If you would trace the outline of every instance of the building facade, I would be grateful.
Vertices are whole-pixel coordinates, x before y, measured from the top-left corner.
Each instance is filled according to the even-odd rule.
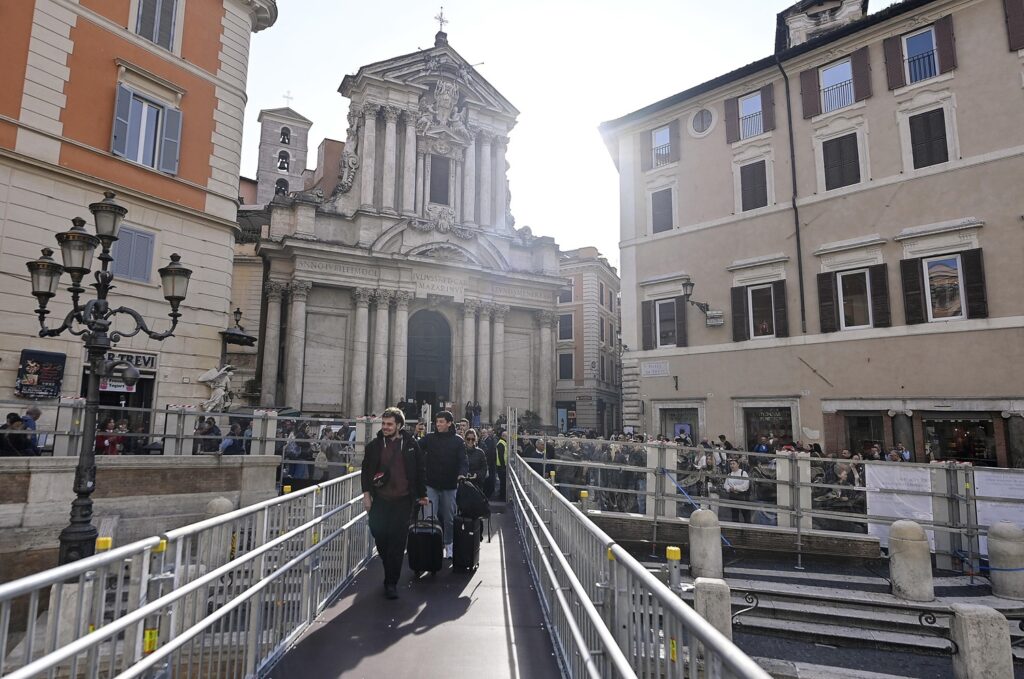
[[[623,308],[625,424],[660,433],[687,427],[702,437],[724,433],[746,448],[760,436],[820,443],[828,450],[904,443],[918,459],[961,459],[984,465],[1024,466],[1024,284],[1022,210],[1014,199],[1024,170],[1024,129],[1019,125],[1024,69],[1024,4],[1021,0],[907,0],[870,15],[862,0],[807,0],[779,14],[774,54],[601,126],[620,176]]]
[[[604,436],[621,429],[621,408],[619,359],[620,355],[618,312],[619,282],[616,270],[593,246],[560,253],[560,274],[570,282],[558,295],[557,357],[555,403],[557,428],[562,432],[578,429],[592,430]]]
[[[104,384],[103,403],[147,407],[193,402],[210,394],[194,378],[221,361],[220,331],[226,328],[236,223],[237,193],[250,35],[272,25],[278,16],[275,0],[28,0],[4,4],[5,39],[0,49],[6,77],[0,100],[0,267],[13,283],[4,290],[7,321],[0,337],[0,396],[12,398],[23,348],[55,353],[64,366],[61,393],[75,396],[83,391],[84,351],[80,337],[41,339],[24,263],[45,247],[55,247],[54,233],[69,230],[73,216],[90,217],[87,207],[110,189],[129,211],[113,249],[114,302],[139,310],[152,329],[166,329],[168,308],[157,271],[175,251],[193,274],[176,336],[161,343],[138,336],[121,339],[115,352],[140,368],[142,378],[134,391],[122,384]],[[71,297],[62,290],[50,305],[51,319],[64,317]]]

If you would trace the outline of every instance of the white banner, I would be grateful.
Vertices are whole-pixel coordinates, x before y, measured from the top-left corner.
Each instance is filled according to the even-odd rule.
[[[1009,501],[1004,502],[992,500],[976,500],[978,526],[987,528],[1004,519],[1024,528],[1024,472],[1010,469],[982,469],[976,468],[974,472],[975,488],[975,495],[979,497],[1004,498]],[[987,555],[987,536],[978,536],[981,555]]]
[[[869,516],[880,517],[893,517],[892,521],[903,519],[918,521],[933,521],[932,498],[927,495],[907,495],[899,491],[931,492],[931,470],[927,468],[909,466],[895,462],[890,464],[866,465],[867,512]],[[878,537],[883,548],[888,546],[889,523],[871,523],[868,528],[869,534]],[[934,531],[926,528],[930,548],[934,551]]]

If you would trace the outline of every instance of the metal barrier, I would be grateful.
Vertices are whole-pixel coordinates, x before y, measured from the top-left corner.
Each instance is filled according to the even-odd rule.
[[[352,474],[156,536],[0,586],[0,674],[6,679],[37,677],[261,677],[367,562],[374,551],[361,501],[359,473]]]

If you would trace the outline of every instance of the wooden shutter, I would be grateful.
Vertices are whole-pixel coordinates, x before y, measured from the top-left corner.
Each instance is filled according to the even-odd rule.
[[[901,36],[895,36],[885,39],[883,42],[888,89],[893,90],[902,87],[906,84],[905,78],[903,49]]]
[[[1008,34],[1009,50],[1014,51],[1024,49],[1024,0],[1004,0],[1004,9]]]
[[[133,95],[131,90],[119,83],[117,87],[117,96],[115,106],[115,116],[113,125],[111,150],[115,155],[123,157],[127,155],[127,144],[129,131],[131,106]]]
[[[775,112],[774,91],[773,84],[770,83],[761,88],[761,97],[763,132],[767,132],[775,129],[776,125],[775,120]]]
[[[651,194],[652,208],[652,233],[658,233],[667,231],[672,229],[674,224],[672,189],[668,188],[657,191]]]
[[[177,175],[179,163],[182,115],[180,110],[169,107],[164,109],[164,118],[162,142],[160,148],[159,169],[164,172]]]
[[[124,278],[130,277],[135,233],[133,230],[122,227],[118,233],[118,240],[113,243],[111,254],[113,260],[111,264],[111,270],[115,277]]]
[[[836,275],[832,273],[818,273],[817,278],[819,309],[820,333],[836,332],[839,327]]]
[[[136,29],[137,34],[151,41],[155,42],[159,0],[140,0],[138,11],[138,19]]]
[[[680,158],[680,128],[681,120],[674,120],[669,123],[670,143],[669,162],[677,162]]]
[[[655,348],[654,334],[654,326],[655,318],[653,301],[645,301],[641,303],[642,327],[642,350],[649,350]]]
[[[887,264],[883,263],[869,267],[869,278],[871,293],[871,304],[873,327],[891,327],[891,312],[889,298]]]
[[[936,48],[938,59],[939,73],[946,73],[954,70],[957,66],[955,43],[955,37],[953,29],[952,15],[947,15],[937,20],[934,25]]]
[[[741,191],[741,207],[743,211],[759,208],[767,205],[766,161],[763,160],[740,167]]]
[[[725,118],[725,126],[727,143],[733,143],[739,141],[740,137],[739,114],[738,98],[734,97],[725,100],[724,104]]]
[[[772,282],[775,337],[789,337],[786,291],[786,282],[783,280]]]
[[[852,53],[851,58],[851,66],[853,83],[854,97],[854,101],[862,101],[872,96],[872,90],[870,74],[869,49],[866,45]]]
[[[800,77],[803,118],[808,119],[821,113],[821,98],[820,91],[819,72],[817,68],[812,68],[801,72]]]
[[[134,280],[148,282],[150,278],[150,271],[153,255],[154,237],[152,234],[140,232],[133,232],[133,241],[128,277]]]
[[[675,301],[676,347],[688,347],[687,309],[688,304],[685,297],[681,296],[676,296]]]
[[[176,4],[175,0],[160,0],[160,4],[157,29],[153,41],[166,49],[171,50],[173,46],[173,37],[174,33],[173,29],[176,10]]]
[[[949,159],[943,108],[938,108],[909,118],[913,162],[915,169],[945,162]]]
[[[963,277],[964,281],[967,313],[967,318],[971,319],[988,317],[986,289],[982,253],[981,248],[964,251],[960,253]]]
[[[853,184],[860,183],[860,173],[859,158],[856,132],[838,138],[825,141],[822,145],[823,166],[825,178],[825,190],[830,190]]]
[[[747,302],[747,290],[745,286],[740,286],[731,288],[731,307],[732,319],[733,341],[746,341],[749,337]]]
[[[903,289],[905,317],[907,324],[918,324],[926,322],[923,276],[921,258],[903,259],[900,263]]]
[[[641,169],[645,172],[651,170],[653,166],[652,130],[647,130],[640,134]]]

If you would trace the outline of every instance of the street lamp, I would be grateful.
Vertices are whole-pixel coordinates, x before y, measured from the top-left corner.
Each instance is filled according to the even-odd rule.
[[[249,347],[255,346],[257,339],[256,337],[245,332],[244,327],[240,325],[243,313],[238,306],[232,314],[235,322],[234,327],[229,327],[225,330],[219,332],[222,338],[221,366],[226,365],[227,357],[227,347],[229,344]]]
[[[689,277],[685,277],[681,285],[683,298],[690,304],[695,306],[707,316],[710,309],[710,303],[694,301],[691,298],[695,284]]]
[[[83,434],[74,483],[75,498],[72,503],[70,522],[60,533],[60,563],[65,564],[94,554],[97,529],[91,524],[92,510],[91,495],[95,488],[96,473],[94,439],[101,378],[117,376],[131,386],[140,378],[137,368],[124,360],[109,360],[106,353],[121,339],[143,333],[155,340],[161,341],[172,336],[181,315],[178,310],[186,295],[191,271],[182,265],[178,254],[171,255],[169,264],[159,270],[165,299],[170,303],[171,326],[166,332],[157,333],[150,329],[141,314],[128,307],[111,308],[107,298],[113,286],[113,272],[109,270],[114,257],[109,253],[127,209],[116,202],[114,193],[107,191],[102,201],[89,205],[96,229],[95,237],[84,230],[85,219],[74,217],[71,230],[56,234],[64,264],[59,266],[52,258],[53,249],[43,248],[41,258],[27,263],[34,295],[40,304],[36,311],[40,324],[39,337],[54,337],[67,333],[84,338],[90,372],[88,380],[86,407],[82,427]],[[69,273],[72,307],[59,327],[50,328],[46,326],[47,304],[56,293],[63,272]],[[101,268],[94,273],[95,298],[82,303],[82,280],[90,271],[97,246],[101,246],[99,257]],[[134,329],[109,331],[115,316],[129,316],[134,323]]]

